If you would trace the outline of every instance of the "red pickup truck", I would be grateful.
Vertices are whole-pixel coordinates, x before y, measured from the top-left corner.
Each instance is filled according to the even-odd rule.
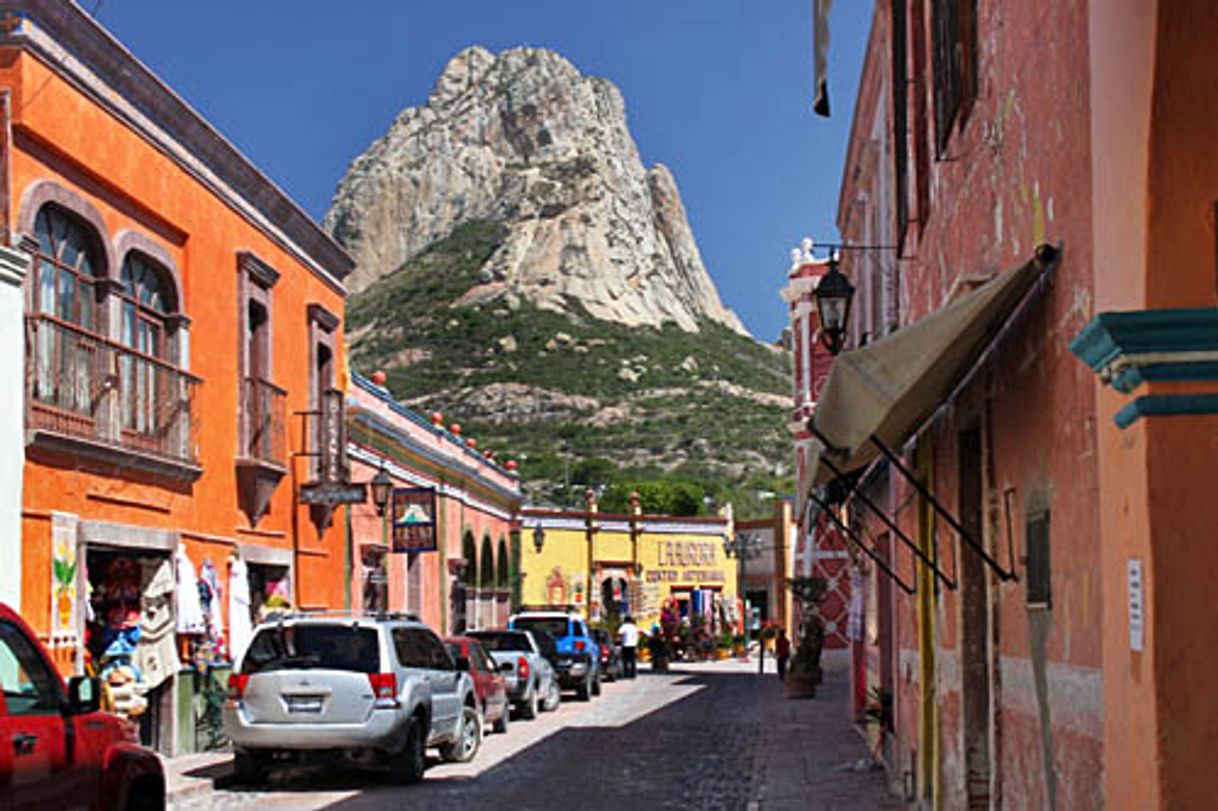
[[[0,602],[0,685],[4,689],[0,707],[0,808],[45,809],[85,807],[99,811],[141,811],[165,808],[165,778],[159,757],[139,745],[135,727],[126,719],[98,711],[101,691],[99,680],[73,676],[65,685],[39,641],[17,613]]]

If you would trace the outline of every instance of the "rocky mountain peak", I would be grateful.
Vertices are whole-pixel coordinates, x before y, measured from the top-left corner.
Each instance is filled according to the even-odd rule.
[[[694,332],[702,320],[716,321],[744,334],[737,316],[724,306],[703,264],[672,174],[661,164],[645,169],[627,126],[624,99],[612,82],[584,74],[555,51],[522,47],[495,54],[478,45],[463,49],[448,63],[424,106],[404,109],[384,136],[354,161],[340,184],[324,224],[358,261],[347,283],[356,292],[395,270],[464,223],[477,220],[503,223],[506,236],[482,267],[477,286],[462,298],[467,302],[520,296],[547,310],[582,310],[596,318],[633,325],[673,323]]]

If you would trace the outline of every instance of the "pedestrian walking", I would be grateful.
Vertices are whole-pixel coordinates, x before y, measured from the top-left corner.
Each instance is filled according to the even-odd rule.
[[[790,643],[786,635],[785,630],[780,629],[775,644],[775,650],[777,665],[777,669],[780,680],[785,680],[785,674],[790,657]]]
[[[619,636],[621,643],[621,654],[625,678],[632,679],[636,677],[636,657],[639,631],[631,616],[627,615],[619,630]]]

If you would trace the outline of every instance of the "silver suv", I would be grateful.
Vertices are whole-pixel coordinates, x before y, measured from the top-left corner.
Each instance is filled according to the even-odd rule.
[[[246,783],[262,782],[269,767],[313,754],[337,753],[359,766],[389,769],[400,782],[416,782],[424,775],[426,747],[438,747],[443,758],[452,761],[470,761],[480,747],[482,727],[467,659],[453,660],[442,641],[430,628],[410,615],[294,615],[283,615],[259,626],[229,680],[229,694],[223,712],[225,732],[234,745],[236,777]]]

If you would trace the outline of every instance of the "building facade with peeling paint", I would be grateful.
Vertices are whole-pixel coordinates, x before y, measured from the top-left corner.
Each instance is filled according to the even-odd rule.
[[[823,443],[819,483],[833,482],[839,513],[856,541],[877,554],[866,567],[867,711],[895,792],[933,807],[1212,807],[1218,788],[1212,765],[1218,701],[1211,684],[1216,669],[1214,575],[1218,570],[1212,469],[1218,457],[1218,116],[1217,16],[1211,3],[1000,3],[993,0],[881,0],[876,6],[843,179],[838,221],[845,242],[891,245],[894,251],[846,255],[843,265],[860,286],[854,347],[837,358],[809,428]],[[899,328],[863,337],[876,313]],[[863,293],[878,274],[880,297]]]
[[[965,308],[999,279],[1037,262],[1039,245],[1054,246],[1056,260],[1031,269],[1011,306],[961,325],[960,340],[972,343],[949,375],[933,364],[915,385],[936,390],[917,413],[895,414],[909,425],[874,461],[852,472],[853,486],[838,506],[857,538],[893,570],[860,556],[864,595],[861,628],[865,668],[856,671],[855,705],[884,756],[893,791],[936,807],[1095,807],[1104,803],[1105,700],[1101,622],[1103,616],[1095,384],[1066,347],[1093,315],[1094,284],[1086,6],[1066,4],[881,0],[876,6],[844,169],[838,217],[844,243],[878,247],[842,253],[842,268],[856,286],[850,348],[896,358],[917,345],[910,330],[931,316]],[[926,344],[946,358],[953,346]]]

